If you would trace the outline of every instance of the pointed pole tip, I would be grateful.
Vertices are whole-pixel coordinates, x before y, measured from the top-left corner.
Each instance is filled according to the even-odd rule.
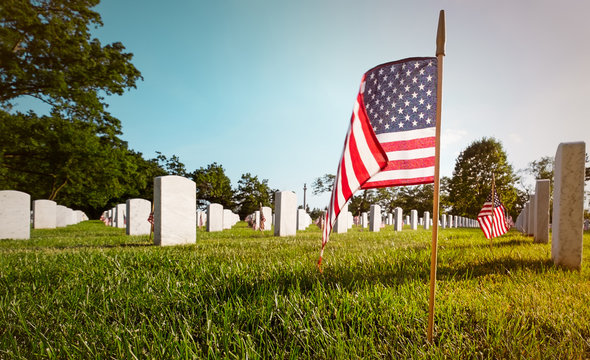
[[[445,26],[445,15],[444,10],[440,10],[438,26],[437,37],[437,41],[436,56],[442,55],[443,57],[445,54],[446,31]]]

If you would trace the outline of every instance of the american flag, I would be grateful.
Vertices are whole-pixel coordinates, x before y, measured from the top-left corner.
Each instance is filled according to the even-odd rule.
[[[154,214],[152,210],[149,215],[147,221],[153,225],[154,225]]]
[[[321,260],[325,244],[328,242],[331,229],[341,209],[357,190],[391,186],[425,184],[434,182],[436,118],[437,59],[433,57],[411,58],[383,64],[375,67],[364,74],[354,107],[349,130],[346,137],[343,151],[334,183],[331,199],[326,216],[326,225],[323,232]]]
[[[506,211],[503,204],[502,204],[496,191],[490,193],[478,215],[478,222],[486,238],[489,239],[500,236],[507,232],[509,228],[507,223],[506,214],[505,216]]]

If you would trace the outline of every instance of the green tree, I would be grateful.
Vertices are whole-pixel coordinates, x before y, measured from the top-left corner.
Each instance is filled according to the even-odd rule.
[[[232,190],[230,178],[226,176],[223,166],[214,162],[205,168],[201,167],[189,175],[196,184],[197,199],[199,207],[204,208],[210,203],[216,203],[220,204],[225,208],[232,209],[235,207],[234,196],[234,191]]]
[[[495,175],[495,188],[505,206],[514,218],[520,209],[522,199],[514,185],[518,179],[508,161],[507,156],[500,142],[493,138],[485,138],[475,141],[460,153],[456,161],[453,176],[448,183],[448,200],[452,207],[451,212],[456,215],[475,218],[491,191],[492,181],[492,176]]]
[[[238,182],[238,188],[236,192],[235,197],[238,207],[238,213],[243,220],[248,215],[259,209],[260,205],[272,207],[274,190],[271,189],[268,185],[268,180],[266,179],[259,181],[257,176],[253,176],[249,173],[247,173],[242,175],[240,180]]]
[[[20,190],[29,193],[33,199],[47,199],[54,200],[60,204],[84,210],[91,214],[111,204],[113,199],[119,199],[127,195],[142,195],[152,186],[153,176],[158,176],[163,173],[154,163],[143,159],[140,154],[135,153],[127,148],[127,144],[115,137],[96,135],[96,125],[87,122],[64,119],[56,115],[39,117],[33,113],[25,114],[11,114],[0,110],[0,188]]]
[[[369,189],[358,192],[356,196],[355,194],[349,201],[349,205],[348,209],[352,214],[356,216],[363,212],[369,212],[371,205],[375,203],[376,197],[375,190]]]
[[[117,42],[103,46],[99,40],[91,37],[90,28],[95,28],[103,25],[99,14],[91,9],[98,4],[100,0],[4,0],[0,6],[0,103],[7,109],[12,100],[24,96],[31,96],[50,105],[52,114],[71,119],[77,118],[100,125],[99,132],[112,135],[120,133],[120,122],[109,114],[105,109],[104,95],[121,94],[127,89],[136,86],[136,82],[142,76],[131,62],[133,54],[124,52],[125,48],[121,43]]]
[[[160,152],[156,151],[157,156],[154,160],[158,163],[160,168],[161,168],[165,171],[167,175],[176,175],[185,177],[189,174],[187,174],[185,165],[181,162],[178,156],[174,155],[168,158]]]
[[[313,195],[317,195],[321,194],[325,192],[331,192],[332,190],[335,178],[335,175],[329,174],[324,174],[323,176],[315,179],[311,184],[312,190]]]

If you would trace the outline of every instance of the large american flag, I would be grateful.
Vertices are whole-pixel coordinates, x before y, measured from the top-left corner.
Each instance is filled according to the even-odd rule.
[[[500,236],[507,232],[509,228],[506,217],[506,211],[498,196],[497,192],[494,189],[487,198],[481,210],[478,215],[478,222],[486,238],[489,239]]]
[[[434,182],[436,115],[437,59],[433,57],[405,59],[376,66],[363,75],[338,168],[327,213],[322,242],[322,253],[336,218],[346,203],[357,190],[391,186],[425,184]]]

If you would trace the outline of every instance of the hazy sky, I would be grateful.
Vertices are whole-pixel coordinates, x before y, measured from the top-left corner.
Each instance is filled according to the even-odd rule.
[[[208,1],[105,0],[97,7],[105,25],[95,32],[103,43],[121,41],[134,56],[133,62],[145,78],[135,90],[108,99],[111,113],[123,122],[123,140],[147,157],[154,157],[156,149],[167,155],[178,155],[189,171],[216,162],[223,165],[234,187],[242,174],[248,172],[268,181],[272,188],[295,191],[302,204],[303,185],[326,173],[335,173],[362,74],[377,64],[409,57],[434,55],[438,13],[443,8],[446,13],[447,43],[443,79],[441,175],[451,176],[457,155],[470,143],[483,137],[494,137],[501,141],[515,171],[543,156],[553,156],[560,141],[590,141],[590,2],[579,0],[549,1],[392,1],[331,1],[309,0],[285,1]],[[327,206],[328,196],[312,196],[308,189],[308,202],[312,208]]]

